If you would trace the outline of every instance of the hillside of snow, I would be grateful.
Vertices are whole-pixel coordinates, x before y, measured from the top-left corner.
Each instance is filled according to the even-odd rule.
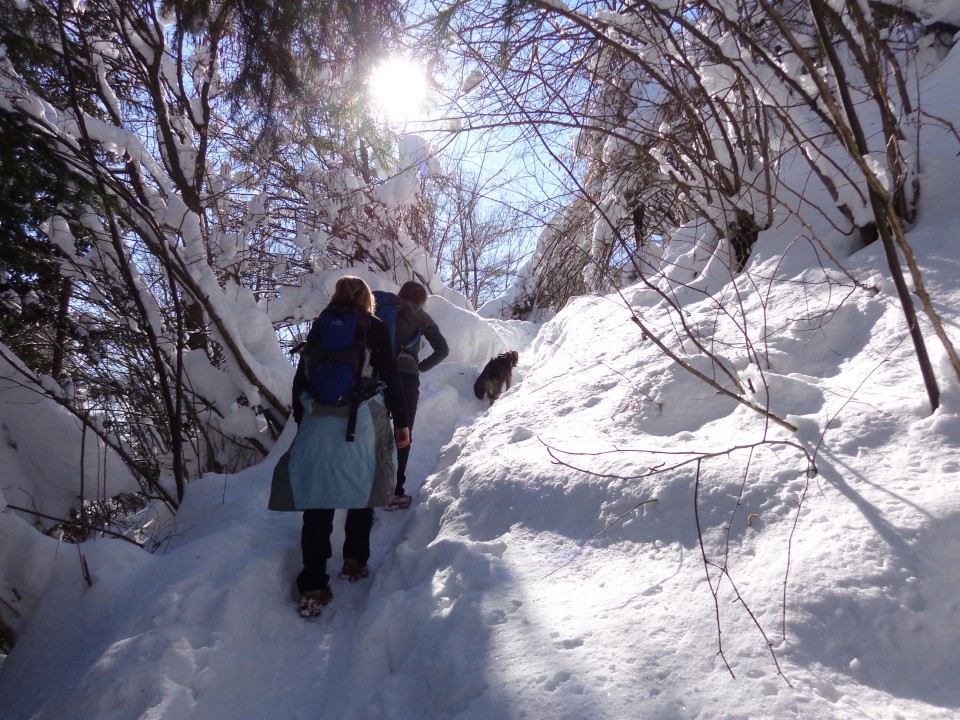
[[[35,567],[53,578],[0,674],[3,718],[422,718],[957,717],[960,629],[959,571],[949,557],[960,538],[959,383],[942,360],[943,406],[930,414],[896,303],[882,292],[854,296],[822,329],[772,340],[775,367],[766,373],[773,407],[800,427],[796,434],[765,425],[756,413],[719,396],[667,360],[630,324],[628,311],[617,296],[582,297],[542,327],[498,322],[498,338],[521,353],[515,386],[491,407],[473,398],[471,384],[480,359],[447,362],[425,376],[411,469],[417,496],[412,510],[379,514],[373,532],[372,577],[355,585],[334,579],[334,602],[313,622],[298,617],[292,592],[299,561],[299,516],[265,510],[275,456],[237,476],[207,476],[193,485],[161,549],[152,555],[120,541],[99,539],[76,547],[46,541]],[[944,311],[959,307],[955,243],[931,238],[916,247]],[[472,337],[486,337],[491,323],[433,298],[428,306],[464,356]],[[860,272],[881,272],[879,252],[869,248],[854,258]],[[778,443],[749,447],[764,439],[789,441],[817,456],[814,475],[800,449]],[[78,556],[84,555],[94,583],[86,587]],[[655,324],[656,306],[634,308]],[[447,312],[459,317],[456,329],[443,326]],[[788,312],[794,300],[777,301]]]

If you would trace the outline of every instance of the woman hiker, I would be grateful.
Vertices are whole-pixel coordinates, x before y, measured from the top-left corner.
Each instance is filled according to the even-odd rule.
[[[331,301],[312,325],[293,380],[293,416],[299,428],[290,450],[282,456],[273,474],[269,508],[273,510],[303,510],[301,541],[303,567],[295,581],[301,596],[300,614],[305,617],[319,615],[322,607],[333,599],[325,564],[331,556],[331,535],[335,509],[347,509],[341,576],[351,582],[367,576],[374,508],[388,505],[393,501],[396,467],[395,449],[409,446],[410,434],[396,354],[384,324],[373,315],[374,301],[370,289],[361,278],[346,275],[338,280]],[[352,401],[345,401],[343,390],[335,390],[336,401],[326,397],[331,385],[342,374],[350,375]],[[382,397],[375,389],[385,385]]]
[[[404,304],[396,323],[396,339],[400,350],[398,362],[411,437],[419,399],[420,374],[434,368],[450,354],[448,344],[435,321],[424,309],[428,296],[426,288],[417,282],[409,281],[402,285],[397,296]],[[406,469],[410,453],[411,445],[402,448],[398,446],[397,477],[394,500],[387,509],[392,510],[409,508],[412,498],[405,493]],[[422,337],[426,339],[433,351],[421,361],[418,356]]]

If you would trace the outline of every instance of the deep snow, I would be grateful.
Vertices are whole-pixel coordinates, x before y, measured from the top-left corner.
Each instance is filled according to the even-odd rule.
[[[822,333],[774,340],[778,369],[767,376],[778,406],[801,427],[792,439],[818,452],[816,475],[808,479],[801,454],[781,446],[755,452],[745,479],[746,450],[703,462],[697,510],[708,554],[719,561],[729,532],[728,569],[747,607],[721,582],[719,613],[728,671],[719,655],[716,610],[705,577],[694,512],[695,466],[631,481],[655,460],[638,453],[571,456],[612,450],[718,451],[759,440],[763,427],[754,413],[715,396],[643,343],[615,297],[584,297],[542,327],[485,320],[432,297],[429,305],[460,356],[425,375],[410,477],[425,479],[412,510],[377,515],[371,579],[354,585],[334,580],[335,600],[317,621],[299,619],[291,591],[298,564],[299,516],[265,510],[275,456],[237,476],[207,476],[194,484],[161,549],[152,555],[114,539],[59,546],[49,538],[33,563],[53,578],[0,675],[3,718],[558,718],[959,717],[960,572],[951,555],[959,539],[958,382],[943,362],[937,365],[945,389],[942,409],[930,414],[895,304],[884,293],[850,299]],[[516,386],[491,407],[471,397],[480,324],[495,328],[503,344],[521,351]],[[945,308],[960,308],[955,267],[934,268],[938,246],[921,248]],[[77,557],[84,555],[95,582],[86,588]],[[773,645],[781,675],[748,608]],[[856,259],[865,267],[879,261],[870,249]],[[568,464],[606,474],[589,476]]]

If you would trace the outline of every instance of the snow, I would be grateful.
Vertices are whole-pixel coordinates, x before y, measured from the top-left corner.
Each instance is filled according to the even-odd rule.
[[[952,550],[960,540],[960,461],[960,387],[940,353],[935,361],[944,392],[942,408],[930,413],[890,287],[849,299],[826,325],[772,338],[773,370],[730,359],[740,378],[769,393],[770,409],[797,424],[797,433],[765,428],[757,414],[705,387],[642,341],[617,295],[581,297],[544,325],[488,319],[436,295],[427,304],[454,349],[448,361],[424,375],[410,475],[416,500],[410,511],[377,514],[370,579],[354,584],[333,580],[334,602],[313,622],[298,617],[292,592],[299,561],[299,515],[266,511],[272,467],[290,439],[288,432],[265,462],[235,475],[209,475],[189,486],[183,506],[153,554],[116,540],[100,539],[70,548],[33,532],[9,510],[0,515],[0,546],[30,558],[30,582],[45,585],[0,676],[3,718],[316,718],[390,718],[955,718],[960,711],[960,602]],[[920,230],[911,236],[939,303],[955,325],[960,299],[955,240]],[[509,347],[520,351],[515,386],[491,406],[472,397],[472,380],[489,356]],[[787,294],[767,307],[772,328],[795,307],[798,297]],[[876,251],[870,247],[852,260],[860,271],[874,267]],[[707,581],[696,522],[708,557],[716,604]],[[94,584],[85,585],[78,556],[84,556]],[[657,324],[655,308],[637,307],[648,323]],[[816,455],[817,474],[809,474],[804,451]],[[724,563],[743,603],[717,569]],[[334,547],[342,541],[342,523],[336,523]],[[650,476],[652,464],[675,467]],[[724,654],[718,655],[718,613]],[[756,446],[763,439],[793,443]]]
[[[926,321],[921,321],[942,393],[939,409],[931,412],[882,251],[875,244],[844,260],[863,288],[812,261],[811,252],[773,253],[794,243],[790,225],[774,226],[762,239],[749,269],[757,283],[714,276],[693,241],[703,229],[690,226],[677,257],[736,295],[739,321],[764,327],[764,361],[732,342],[722,349],[724,367],[751,392],[746,399],[798,428],[792,432],[699,381],[641,336],[632,312],[665,341],[677,332],[660,298],[642,285],[578,298],[543,324],[500,320],[475,311],[448,289],[426,305],[451,343],[450,358],[423,377],[408,484],[416,499],[410,511],[379,512],[372,538],[371,578],[355,584],[333,580],[334,600],[315,621],[298,617],[292,584],[299,565],[299,515],[266,511],[272,469],[292,438],[292,423],[266,461],[234,475],[208,475],[190,485],[177,516],[156,521],[150,551],[104,537],[71,547],[30,529],[28,515],[0,510],[0,574],[16,594],[0,598],[18,620],[18,644],[0,669],[0,716],[5,720],[126,720],[343,718],[347,720],[538,718],[838,718],[944,719],[960,717],[960,571],[954,557],[960,542],[960,382]],[[69,504],[79,455],[80,432],[61,408],[11,384],[0,393],[0,504],[22,505],[24,491],[56,513]],[[960,342],[960,243],[954,187],[960,164],[949,130],[930,124],[924,142],[922,219],[907,235],[952,341]],[[492,405],[473,397],[472,382],[489,357],[508,348],[520,352],[514,386]],[[278,388],[293,368],[259,325],[244,336]],[[955,49],[937,78],[946,90],[931,107],[937,117],[959,118]],[[679,300],[690,328],[717,324],[716,306],[693,288]],[[319,310],[335,276],[318,273],[299,304],[280,305],[270,315]],[[734,381],[704,362],[688,342],[678,356],[728,389]],[[339,566],[342,522],[337,520],[331,569]],[[361,272],[375,288],[389,288],[384,278]],[[93,479],[102,449],[87,457]],[[16,379],[14,365],[5,363],[0,376]],[[791,282],[767,284],[773,273]]]
[[[119,458],[112,454],[104,455],[104,447],[91,430],[85,436],[81,431],[81,423],[66,410],[33,389],[29,380],[32,376],[4,345],[0,344],[0,434],[0,495],[7,503],[55,517],[62,517],[75,505],[80,494],[80,459],[83,454],[84,493],[87,498],[96,498],[98,490],[107,490],[106,496],[138,490],[138,486]],[[49,452],[52,437],[57,439],[58,451],[55,455]],[[52,390],[59,396],[64,392],[53,383]],[[54,383],[51,378],[43,378],[42,382]],[[0,528],[4,521],[4,515],[0,515]]]

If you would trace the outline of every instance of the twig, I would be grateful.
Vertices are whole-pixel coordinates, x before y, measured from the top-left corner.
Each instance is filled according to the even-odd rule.
[[[553,570],[542,577],[541,580],[545,579],[558,572],[571,563],[581,555],[587,543],[598,538],[633,511],[642,506],[650,503],[657,502],[657,498],[653,498],[639,502],[617,517],[601,530],[579,545],[578,551],[565,562]]]
[[[778,674],[791,688],[792,685],[782,669],[773,646],[759,620],[741,594],[729,571],[729,565],[727,561],[721,566],[709,559],[704,543],[699,513],[699,494],[701,475],[701,462],[698,458],[694,489],[694,509],[698,540],[707,581],[713,599],[717,629],[717,637],[718,653],[733,678],[737,678],[726,657],[722,642],[722,624],[719,601],[719,581],[715,587],[710,572],[711,567],[718,569],[721,579],[725,578],[730,584],[735,596],[735,601],[739,602],[760,633],[770,653]]]
[[[92,532],[99,532],[128,542],[143,549],[144,545],[124,535],[104,528],[94,527],[75,520],[69,520],[49,515],[7,503],[6,507],[18,511],[30,514],[40,518],[51,520],[65,524],[74,524]]]
[[[704,543],[699,513],[699,495],[702,458],[698,458],[694,486],[694,512],[697,535],[707,581],[713,600],[716,620],[718,653],[734,680],[736,676],[725,655],[722,642],[722,624],[720,614],[719,600],[717,591],[713,584],[710,572],[711,563],[708,559]]]
[[[710,378],[682,359],[675,353],[667,347],[665,343],[646,327],[637,315],[633,314],[630,319],[661,351],[677,364],[701,380],[715,389],[721,394],[743,405],[792,433],[797,432],[797,427],[774,414],[729,390],[721,384]]]
[[[777,655],[770,641],[759,620],[744,599],[733,580],[728,568],[726,565],[720,569],[723,578],[724,576],[730,584],[735,594],[735,601],[740,603],[762,636],[767,646],[779,676],[781,676],[789,687],[793,687],[780,666]]]
[[[80,550],[80,546],[78,543],[77,548],[83,575],[88,587],[92,587],[93,582],[90,574],[85,555],[84,556]]]
[[[815,460],[804,446],[792,441],[779,439],[766,439],[750,444],[734,446],[723,450],[703,452],[655,450],[620,448],[595,452],[582,452],[561,450],[549,445],[538,437],[538,439],[545,448],[555,464],[564,466],[592,476],[629,480],[640,479],[671,470],[702,460],[730,455],[735,452],[743,450],[753,451],[757,447],[782,445],[796,449],[805,455],[809,464],[816,470]],[[635,475],[620,475],[596,472],[570,464],[557,457],[556,453],[580,457],[596,457],[611,454],[636,453],[671,456],[688,456],[688,458],[670,465],[663,463],[649,467],[646,472]]]
[[[0,598],[0,603],[1,603],[13,613],[15,617],[20,618],[22,617],[21,613],[14,608],[11,604],[2,598]],[[15,589],[13,593],[16,593]]]

